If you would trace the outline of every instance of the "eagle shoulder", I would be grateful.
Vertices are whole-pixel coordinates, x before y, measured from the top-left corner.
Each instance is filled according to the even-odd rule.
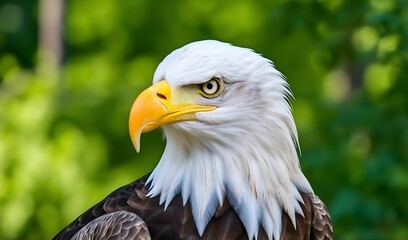
[[[95,219],[90,222],[78,231],[70,240],[96,239],[127,239],[150,240],[151,238],[147,226],[143,220],[135,214],[130,212],[124,211],[119,211],[115,212],[109,213]]]
[[[314,212],[310,239],[313,240],[329,240],[333,239],[333,228],[331,220],[331,218],[325,205],[321,199],[317,196],[313,194],[308,194],[311,201],[313,205],[313,212]]]
[[[148,190],[145,188],[145,182],[148,176],[145,176],[135,181],[116,190],[110,194],[104,199],[86,211],[82,214],[70,224],[59,232],[52,240],[81,239],[80,236],[91,236],[95,238],[97,234],[103,234],[102,231],[111,231],[114,227],[131,231],[127,234],[134,234],[138,236],[148,236],[148,230],[146,234],[144,231],[147,227],[139,213],[143,210],[142,204],[137,210],[134,206],[130,206],[128,202],[133,199],[134,202],[143,202]],[[106,239],[110,237],[102,238],[98,237],[95,239]],[[137,231],[142,235],[137,235]],[[111,235],[115,233],[107,233]],[[93,235],[90,233],[94,231]]]
[[[282,217],[282,223],[281,240],[287,239],[310,240],[329,240],[333,239],[333,229],[330,216],[326,207],[319,197],[312,193],[308,193],[300,192],[303,200],[303,204],[300,204],[304,215],[296,214],[296,226],[293,225],[288,215],[284,211]]]

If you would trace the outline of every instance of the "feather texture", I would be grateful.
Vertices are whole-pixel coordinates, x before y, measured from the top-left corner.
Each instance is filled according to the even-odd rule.
[[[85,229],[95,228],[90,225],[98,222],[102,223],[101,219],[111,219],[104,224],[118,220],[112,219],[115,215],[122,223],[125,215],[139,216],[147,226],[152,239],[218,239],[222,240],[235,239],[248,239],[247,233],[245,228],[237,214],[227,199],[222,204],[217,206],[213,217],[209,222],[201,237],[199,234],[192,215],[191,206],[189,202],[184,206],[180,195],[175,196],[173,200],[168,206],[166,210],[159,203],[160,196],[151,198],[147,196],[149,186],[146,182],[148,175],[138,180],[117,190],[112,193],[99,203],[84,213],[53,238],[55,240],[61,240],[70,239],[81,234],[80,232],[87,232],[86,238],[73,238],[76,239],[98,239],[102,240],[109,239],[109,235],[93,235]],[[324,205],[314,194],[300,192],[303,203],[299,203],[305,215],[295,214],[296,229],[287,213],[283,212],[280,220],[282,223],[282,234],[279,239],[291,239],[304,240],[311,239],[315,240],[322,239],[331,239],[332,229],[330,218]],[[122,224],[119,230],[128,229],[134,227],[144,230],[144,226],[136,216],[137,221],[132,221],[136,226]],[[256,235],[257,239],[270,239],[261,227]],[[141,239],[136,236],[133,238],[120,237],[116,239]],[[99,228],[106,228],[103,223]]]
[[[117,211],[108,213],[100,217],[96,218],[87,224],[82,228],[71,238],[72,240],[93,239],[124,239],[129,240],[133,239],[144,240],[150,240],[151,238],[145,222],[141,219],[135,214],[130,212],[124,211]]]

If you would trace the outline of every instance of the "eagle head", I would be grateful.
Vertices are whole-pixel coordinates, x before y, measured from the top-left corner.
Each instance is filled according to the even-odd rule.
[[[280,235],[282,210],[287,213],[295,226],[295,213],[303,214],[299,204],[302,200],[299,191],[312,192],[310,185],[300,169],[297,151],[298,146],[297,133],[289,102],[293,96],[284,77],[274,66],[272,62],[251,50],[212,40],[191,43],[172,52],[160,63],[153,77],[153,85],[141,93],[134,102],[130,115],[129,128],[132,141],[138,152],[140,147],[140,136],[142,132],[147,132],[162,126],[166,137],[166,148],[158,164],[148,179],[150,184],[149,197],[160,196],[160,202],[166,208],[173,198],[180,194],[184,203],[190,202],[198,232],[201,235],[216,209],[227,199],[241,219],[251,240],[257,233],[261,226],[270,237],[278,239]]]

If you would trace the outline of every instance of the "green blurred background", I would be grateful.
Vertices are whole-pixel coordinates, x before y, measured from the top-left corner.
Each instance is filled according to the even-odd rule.
[[[362,1],[333,0],[327,1],[256,1],[236,0],[220,1],[78,0],[1,0],[0,5],[0,239],[49,239],[63,227],[85,210],[112,191],[152,170],[162,153],[164,142],[159,130],[142,136],[141,154],[137,154],[133,148],[128,135],[127,122],[130,107],[138,93],[149,85],[156,66],[171,51],[189,42],[204,39],[216,39],[251,48],[271,59],[287,77],[296,98],[293,105],[302,149],[301,164],[316,193],[325,201],[331,213],[337,239],[408,239],[408,78],[408,2],[380,0]]]

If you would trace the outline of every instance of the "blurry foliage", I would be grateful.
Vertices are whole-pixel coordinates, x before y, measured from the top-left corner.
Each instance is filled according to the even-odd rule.
[[[64,64],[59,74],[37,70],[38,2],[29,0],[3,0],[0,7],[0,239],[48,239],[82,212],[116,188],[138,178],[152,169],[160,157],[164,143],[159,130],[142,136],[142,154],[136,154],[128,137],[127,120],[130,107],[137,94],[149,85],[155,68],[162,58],[172,50],[192,41],[203,39],[217,39],[252,48],[275,61],[277,67],[287,76],[296,97],[293,105],[302,148],[301,166],[316,192],[328,204],[333,220],[337,239],[408,239],[408,233],[408,115],[408,80],[408,4],[406,0],[385,1],[381,0],[361,1],[248,1],[244,0],[224,1],[129,1],[69,0],[65,5]]]

